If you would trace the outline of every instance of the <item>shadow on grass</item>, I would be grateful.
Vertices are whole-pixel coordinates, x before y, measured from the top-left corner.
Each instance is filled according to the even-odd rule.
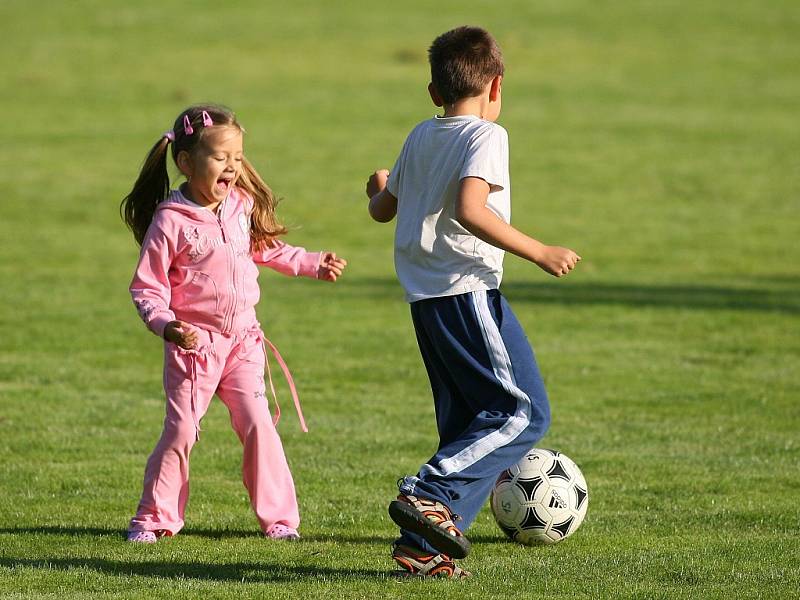
[[[79,537],[117,537],[124,540],[126,533],[126,529],[93,527],[42,526],[35,527],[0,528],[0,534],[25,535],[45,535]],[[233,529],[209,529],[185,528],[180,532],[179,537],[194,536],[217,540],[239,538],[260,538],[264,535],[256,529],[241,530]],[[393,537],[325,535],[325,536],[303,535],[302,542],[309,542],[352,544],[381,544],[388,545],[393,541]]]
[[[512,303],[555,303],[565,305],[600,305],[666,308],[681,308],[703,310],[727,310],[756,311],[795,314],[800,314],[800,278],[780,280],[779,285],[766,285],[762,287],[731,287],[687,284],[679,285],[642,285],[619,283],[585,283],[566,281],[521,282],[513,281],[503,283],[501,289]],[[353,280],[344,279],[337,284],[337,292],[371,299],[380,298],[402,300],[402,291],[397,280],[390,278],[362,278]]]
[[[705,285],[639,285],[596,283],[562,285],[556,282],[535,283],[523,282],[503,283],[502,290],[512,302],[557,303],[567,305],[609,305],[663,308],[683,308],[697,310],[731,310],[771,312],[793,314],[800,313],[799,286],[788,289],[751,288],[725,287]]]
[[[467,534],[469,539],[472,544],[483,545],[491,544],[514,545],[519,547],[519,544],[513,542],[507,537],[501,534],[495,536],[485,535],[471,535]]]
[[[13,569],[18,568],[41,569],[49,571],[58,570],[86,569],[113,576],[126,576],[155,577],[171,579],[191,579],[212,581],[261,582],[287,582],[310,578],[328,581],[362,579],[366,578],[379,579],[387,579],[391,576],[386,570],[372,569],[342,569],[312,565],[304,566],[293,566],[277,563],[251,561],[226,563],[216,562],[146,561],[125,561],[91,558],[52,558],[40,559],[1,557],[0,567]]]
[[[124,536],[126,531],[122,529],[94,527],[68,527],[42,526],[40,527],[22,527],[0,528],[0,535],[4,534],[21,535],[33,535],[38,534],[62,536],[90,536],[94,537],[103,536]]]

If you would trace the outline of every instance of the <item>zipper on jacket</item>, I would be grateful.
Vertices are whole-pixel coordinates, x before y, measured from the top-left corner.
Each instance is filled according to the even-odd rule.
[[[228,259],[230,276],[228,282],[228,287],[230,294],[230,303],[223,317],[222,329],[223,333],[228,334],[232,329],[238,304],[236,284],[236,259],[234,250],[229,241],[224,222],[224,214],[227,202],[227,197],[221,205],[217,217],[217,221],[221,231],[224,245]]]
[[[226,244],[227,253],[230,264],[230,279],[228,283],[231,299],[228,321],[228,324],[226,328],[226,333],[230,333],[233,326],[238,303],[237,297],[236,280],[236,260],[235,251],[232,245]]]

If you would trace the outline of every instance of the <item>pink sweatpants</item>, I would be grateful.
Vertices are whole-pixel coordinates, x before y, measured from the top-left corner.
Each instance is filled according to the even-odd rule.
[[[264,378],[265,357],[260,328],[256,325],[244,333],[230,336],[199,330],[201,340],[196,351],[186,351],[169,342],[165,346],[164,385],[167,401],[164,428],[160,439],[146,464],[143,493],[136,515],[130,522],[129,531],[150,531],[163,530],[169,535],[174,535],[183,527],[185,508],[189,492],[189,454],[200,433],[199,425],[215,392],[229,410],[232,426],[243,445],[243,482],[249,494],[251,505],[264,533],[276,522],[296,529],[299,524],[299,514],[293,481],[278,434],[274,426],[267,403]]]

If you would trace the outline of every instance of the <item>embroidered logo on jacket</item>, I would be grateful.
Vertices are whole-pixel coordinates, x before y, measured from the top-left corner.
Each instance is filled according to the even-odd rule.
[[[193,225],[188,225],[184,227],[183,232],[184,237],[187,242],[190,243],[197,241],[198,235],[197,227]]]
[[[210,249],[221,247],[225,245],[224,239],[221,235],[213,238],[204,233],[201,233],[196,225],[188,225],[183,228],[183,236],[190,247],[187,254],[189,258],[192,262],[198,262]],[[235,231],[228,237],[237,256],[245,256],[249,255],[249,223],[247,217],[241,212],[237,219],[242,232],[241,234]]]
[[[183,228],[183,236],[190,247],[188,255],[192,262],[197,262],[203,255],[207,253],[210,248],[221,246],[225,243],[221,236],[211,240],[205,233],[200,233],[197,226],[193,225],[188,225]]]
[[[149,300],[144,299],[138,299],[133,301],[141,318],[145,323],[149,323],[151,315],[157,310],[157,306]]]

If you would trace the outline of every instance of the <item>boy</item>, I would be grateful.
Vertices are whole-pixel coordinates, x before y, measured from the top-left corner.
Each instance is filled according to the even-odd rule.
[[[400,496],[390,504],[389,515],[401,528],[401,536],[392,546],[392,557],[407,574],[462,578],[470,575],[452,561],[467,556],[469,543],[463,534],[485,502],[498,475],[521,458],[542,437],[550,422],[549,405],[536,362],[524,333],[499,290],[504,252],[510,251],[558,277],[568,274],[581,258],[570,249],[542,244],[511,227],[507,132],[494,121],[499,117],[504,67],[500,50],[491,35],[481,28],[461,27],[440,35],[430,47],[431,82],[427,88],[435,105],[444,108],[444,116],[423,121],[410,133],[392,171],[379,170],[368,179],[369,213],[375,221],[389,222],[397,215],[394,265],[410,306],[417,339],[433,392],[440,443],[434,456],[414,475],[398,481]]]

